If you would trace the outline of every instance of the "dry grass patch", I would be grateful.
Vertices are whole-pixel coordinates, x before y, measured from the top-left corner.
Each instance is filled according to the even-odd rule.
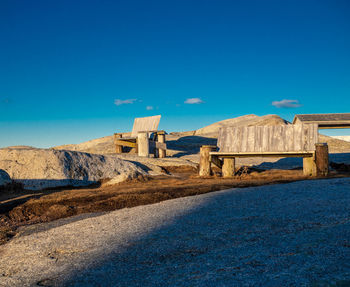
[[[217,172],[213,177],[203,178],[198,177],[196,170],[191,167],[183,169],[176,167],[167,168],[167,172],[172,174],[172,176],[165,175],[148,179],[144,179],[135,180],[111,186],[103,186],[91,188],[87,188],[60,190],[49,190],[42,192],[33,194],[32,198],[24,197],[23,191],[18,191],[18,196],[21,200],[17,199],[12,190],[10,203],[7,201],[8,208],[4,205],[0,214],[0,241],[4,242],[10,238],[15,234],[15,230],[20,226],[37,223],[53,221],[54,220],[84,213],[100,212],[133,207],[140,205],[156,203],[161,201],[180,197],[197,195],[209,192],[238,187],[247,187],[271,184],[293,182],[291,181],[310,179],[302,174],[302,170],[272,170],[260,172],[256,171],[243,172],[238,176],[231,178],[223,178],[219,177]]]

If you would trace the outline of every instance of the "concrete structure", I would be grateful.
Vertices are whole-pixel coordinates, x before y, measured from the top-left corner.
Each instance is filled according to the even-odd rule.
[[[350,113],[335,113],[333,114],[311,114],[295,115],[293,122],[293,124],[297,125],[302,124],[317,124],[319,129],[323,129],[344,128],[350,128]]]

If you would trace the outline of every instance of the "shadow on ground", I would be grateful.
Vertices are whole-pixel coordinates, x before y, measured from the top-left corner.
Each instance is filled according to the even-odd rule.
[[[0,196],[0,214],[6,213],[14,208],[19,205],[23,204],[29,200],[39,198],[44,195],[46,195],[60,191],[68,189],[74,189],[97,188],[101,186],[100,182],[93,181],[79,180],[59,180],[37,179],[16,179],[13,183],[6,186],[0,188],[1,195]],[[37,187],[42,186],[47,188],[36,190],[30,190],[23,188],[24,183],[32,185]],[[53,187],[46,187],[51,186]]]
[[[350,271],[348,259],[350,255],[349,243],[350,233],[347,210],[350,204],[349,179],[320,180],[306,181],[281,185],[265,186],[257,188],[238,189],[208,194],[198,197],[184,198],[159,204],[142,207],[142,217],[135,219],[136,230],[126,230],[124,236],[126,240],[111,237],[105,239],[106,248],[93,256],[88,264],[77,269],[64,281],[60,281],[59,285],[70,286],[249,286],[294,286],[318,284],[334,284],[334,282],[350,282],[346,276]],[[57,283],[56,279],[44,278],[37,283],[46,286]]]
[[[195,154],[199,153],[201,145],[215,145],[217,144],[217,140],[216,138],[212,138],[200,136],[186,136],[180,138],[176,140],[167,140],[167,148],[173,150],[177,151],[179,152],[172,156],[176,157],[180,157],[182,156]]]
[[[270,158],[271,162],[267,161],[266,161],[267,160],[262,158],[262,162],[264,159],[265,161],[255,166],[258,168],[265,169],[293,169],[302,168],[303,166],[303,159],[301,158],[282,158],[277,160],[273,158]],[[329,162],[332,163],[339,163],[350,164],[350,153],[337,153],[335,154],[329,154]]]

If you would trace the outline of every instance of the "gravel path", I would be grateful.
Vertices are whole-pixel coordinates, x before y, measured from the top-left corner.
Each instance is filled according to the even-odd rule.
[[[223,191],[166,201],[156,204],[120,210],[95,216],[81,216],[26,228],[12,241],[0,247],[0,286],[276,286],[344,286],[334,284],[350,284],[350,178],[306,181],[293,183]]]

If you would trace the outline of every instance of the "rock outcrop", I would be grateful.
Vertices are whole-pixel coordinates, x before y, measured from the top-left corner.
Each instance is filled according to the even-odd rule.
[[[350,142],[350,136],[332,136],[332,138],[338,139],[344,141]]]
[[[53,147],[53,149],[62,150],[82,151],[83,152],[101,154],[110,154],[115,152],[115,148],[113,136],[106,136],[104,137],[95,139],[85,142],[78,144],[70,144]]]
[[[324,135],[323,135],[319,133],[319,142],[327,143],[328,144],[329,152],[332,153],[350,153],[350,142],[345,141],[340,139],[335,138]],[[322,132],[322,130],[318,131],[321,132]]]
[[[6,171],[13,181],[23,184],[24,188],[35,190],[61,186],[85,186],[96,182],[103,179],[112,179],[116,177],[114,183],[128,179],[136,178],[141,175],[146,175],[146,172],[134,164],[116,157],[112,155],[108,156],[72,151],[45,149],[39,149],[27,147],[14,147],[8,148],[0,149],[0,169]]]

